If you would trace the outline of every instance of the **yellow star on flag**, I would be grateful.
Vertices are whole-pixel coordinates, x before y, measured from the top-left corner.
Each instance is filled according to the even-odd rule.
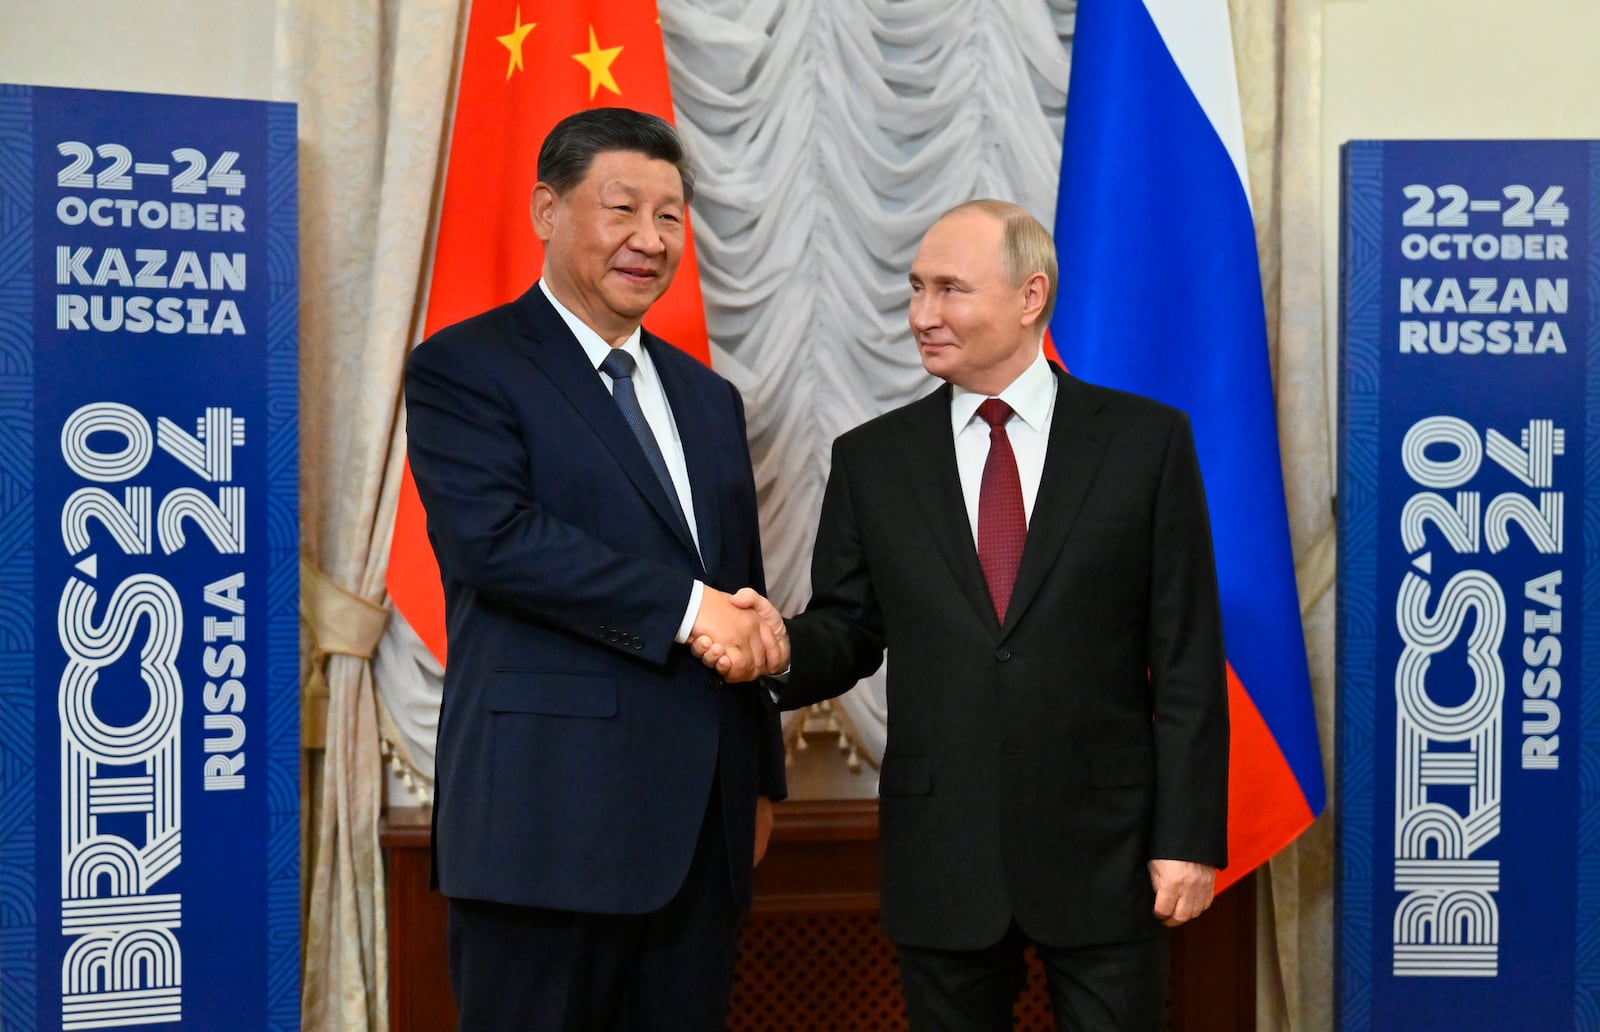
[[[598,47],[595,32],[591,24],[589,31],[589,52],[570,55],[590,72],[590,99],[592,100],[600,86],[604,86],[614,93],[620,95],[620,91],[610,67],[622,50],[621,46],[603,49]]]
[[[520,23],[520,5],[516,8],[514,27],[510,33],[496,37],[499,42],[507,48],[510,54],[506,76],[507,80],[511,78],[514,71],[524,70],[522,51],[522,46],[526,36],[535,28],[536,23]]]

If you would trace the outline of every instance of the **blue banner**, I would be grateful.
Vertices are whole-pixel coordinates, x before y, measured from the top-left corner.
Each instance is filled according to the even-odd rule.
[[[200,1029],[299,1028],[299,848],[296,121],[293,105],[0,85],[0,1024],[7,1030],[172,1024]]]
[[[1600,1029],[1600,700],[1594,688],[1600,668],[1600,316],[1600,143],[1574,142],[1351,142],[1343,150],[1339,533],[1339,1026],[1343,1029]]]

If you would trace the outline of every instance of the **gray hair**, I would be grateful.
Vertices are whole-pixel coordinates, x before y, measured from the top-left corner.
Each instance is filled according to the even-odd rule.
[[[1040,315],[1040,329],[1048,326],[1056,300],[1059,274],[1055,246],[1051,235],[1040,222],[1022,207],[1013,203],[994,199],[976,199],[959,204],[945,212],[941,218],[968,211],[980,211],[1003,222],[1002,261],[1011,286],[1019,286],[1034,273],[1044,273],[1048,282],[1047,298]]]

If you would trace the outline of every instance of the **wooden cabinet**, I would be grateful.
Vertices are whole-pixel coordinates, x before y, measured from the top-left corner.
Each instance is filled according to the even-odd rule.
[[[454,1029],[456,1014],[448,980],[446,961],[446,907],[444,897],[430,890],[430,809],[425,807],[390,808],[380,825],[380,840],[386,856],[390,1019],[391,1032],[434,1032]]]
[[[905,1028],[892,951],[877,924],[879,866],[876,800],[784,802],[778,805],[772,847],[757,873],[754,904],[741,932],[740,958],[730,1005],[729,1029],[832,1032],[839,1029],[896,1030]],[[391,1022],[393,1032],[434,1032],[455,1027],[445,962],[445,908],[443,898],[428,891],[429,854],[426,810],[395,809],[385,819],[381,837],[388,860],[389,949]],[[1170,1027],[1185,1032],[1251,1032],[1254,1028],[1254,885],[1249,878],[1220,897],[1209,912],[1174,936]],[[1017,1029],[1050,1029],[1042,972],[1035,963],[1017,1013]]]

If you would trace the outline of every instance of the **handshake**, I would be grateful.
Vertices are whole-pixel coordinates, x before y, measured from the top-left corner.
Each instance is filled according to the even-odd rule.
[[[768,600],[753,589],[746,587],[731,595],[707,586],[688,639],[693,654],[727,681],[740,682],[786,671],[790,663],[789,641],[781,614]]]

